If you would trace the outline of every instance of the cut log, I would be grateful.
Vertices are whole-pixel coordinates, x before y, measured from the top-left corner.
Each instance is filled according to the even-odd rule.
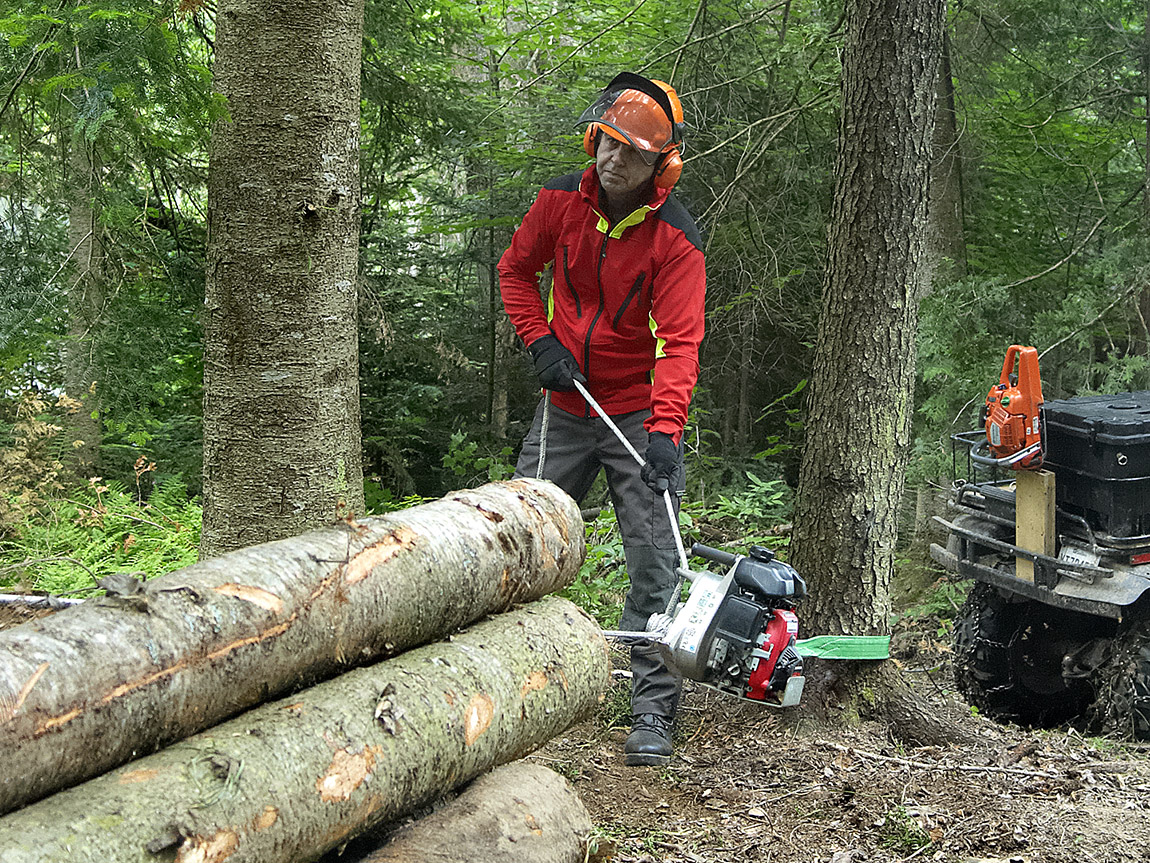
[[[533,480],[517,480],[453,494],[430,504],[229,553],[134,587],[125,583],[115,594],[0,633],[0,814],[211,726],[270,698],[447,634],[483,616],[553,592],[573,580],[585,554],[582,524],[576,503],[554,485]]]
[[[435,812],[398,831],[383,847],[347,863],[546,863],[583,863],[592,826],[589,814],[573,788],[562,776],[541,765],[518,762],[500,768],[475,780],[457,798]]]
[[[521,757],[595,710],[609,677],[606,645],[595,622],[567,600],[551,596],[479,624],[450,639],[338,677],[280,701],[261,706],[230,721],[121,768],[0,818],[0,859],[5,863],[172,861],[179,863],[295,863],[312,860],[371,826],[416,809],[496,765]]]

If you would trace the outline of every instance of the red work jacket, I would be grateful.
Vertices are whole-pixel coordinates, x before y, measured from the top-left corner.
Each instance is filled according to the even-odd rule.
[[[551,332],[572,352],[588,381],[587,388],[608,414],[615,415],[648,408],[653,412],[645,428],[670,434],[677,444],[686,421],[690,399],[698,374],[698,350],[704,331],[705,266],[699,233],[686,209],[665,190],[656,190],[649,202],[613,226],[599,208],[599,181],[593,164],[581,174],[569,174],[546,183],[527,213],[498,265],[502,299],[519,337],[528,345]],[[553,392],[552,404],[575,415],[593,415],[579,392]],[[549,265],[554,265],[546,307],[541,297],[539,276]]]

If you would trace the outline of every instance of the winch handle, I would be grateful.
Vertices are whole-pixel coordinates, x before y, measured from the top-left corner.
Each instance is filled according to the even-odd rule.
[[[738,556],[734,553],[711,547],[697,542],[692,544],[691,550],[691,554],[697,556],[707,559],[724,566],[731,566],[735,564]]]

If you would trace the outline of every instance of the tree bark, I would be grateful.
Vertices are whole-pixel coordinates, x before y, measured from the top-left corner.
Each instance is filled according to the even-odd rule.
[[[937,109],[933,130],[928,232],[928,248],[932,279],[946,260],[950,262],[945,272],[956,279],[966,275],[966,258],[963,205],[962,164],[960,155],[954,85],[950,61],[949,41],[944,31],[937,83]],[[923,288],[928,291],[930,284],[929,278]]]
[[[609,678],[607,648],[595,622],[567,600],[551,597],[473,627],[451,639],[345,675],[254,711],[132,764],[0,819],[0,844],[5,862],[174,860],[178,863],[310,861],[369,827],[417,808],[496,765],[525,755],[594,710]]]
[[[554,485],[534,480],[517,480],[457,493],[421,507],[235,552],[150,581],[137,594],[91,601],[0,634],[0,746],[5,766],[0,773],[0,813],[187,736],[274,696],[441,636],[488,614],[557,590],[574,579],[585,554],[582,523],[576,504]]]
[[[69,190],[70,204],[68,228],[69,260],[69,316],[68,339],[65,351],[65,393],[76,401],[67,418],[68,447],[67,465],[78,479],[85,481],[98,473],[98,456],[102,438],[97,387],[96,333],[104,301],[104,253],[96,201],[98,181],[94,144],[86,139],[82,130],[75,130],[71,136],[69,156]]]
[[[810,579],[811,594],[804,606],[804,620],[814,633],[883,634],[889,631],[889,592],[906,455],[910,439],[918,296],[926,272],[925,237],[931,145],[944,1],[940,0],[849,0],[843,59],[842,110],[820,319],[812,372],[795,520],[794,565]]]
[[[364,509],[359,421],[357,315],[359,203],[359,103],[363,0],[324,0],[320,4],[264,0],[226,0],[216,16],[215,86],[228,100],[229,117],[213,127],[210,160],[204,375],[204,513],[200,556],[207,557],[247,545],[291,536]]]
[[[562,776],[540,765],[517,761],[478,778],[448,805],[402,829],[382,847],[346,863],[546,863],[583,863],[592,826],[589,814],[573,788]]]
[[[812,374],[795,520],[794,566],[809,579],[810,595],[803,608],[804,627],[815,634],[889,634],[891,579],[912,417],[918,300],[929,273],[926,239],[929,176],[944,0],[847,0],[843,62],[842,109],[821,313]],[[868,691],[893,732],[906,740],[927,736],[927,730],[908,726],[902,720],[930,713],[917,707],[907,687],[889,682],[898,676],[883,663],[825,662],[826,679],[810,681],[808,702],[843,689],[865,704]]]
[[[796,723],[813,719],[826,724],[842,725],[845,714],[848,719],[865,719],[886,724],[895,738],[904,743],[915,746],[973,745],[977,739],[954,722],[939,713],[936,706],[916,697],[910,692],[897,667],[888,662],[851,662],[815,659],[804,662],[804,674],[808,678],[803,697],[803,710],[788,719]]]

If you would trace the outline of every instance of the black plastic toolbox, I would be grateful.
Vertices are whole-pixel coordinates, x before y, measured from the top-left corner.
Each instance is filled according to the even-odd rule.
[[[1042,405],[1045,453],[1043,467],[1056,473],[1056,502],[1064,511],[1083,516],[1096,531],[1118,537],[1150,535],[1150,390],[1126,393],[1047,401]]]

